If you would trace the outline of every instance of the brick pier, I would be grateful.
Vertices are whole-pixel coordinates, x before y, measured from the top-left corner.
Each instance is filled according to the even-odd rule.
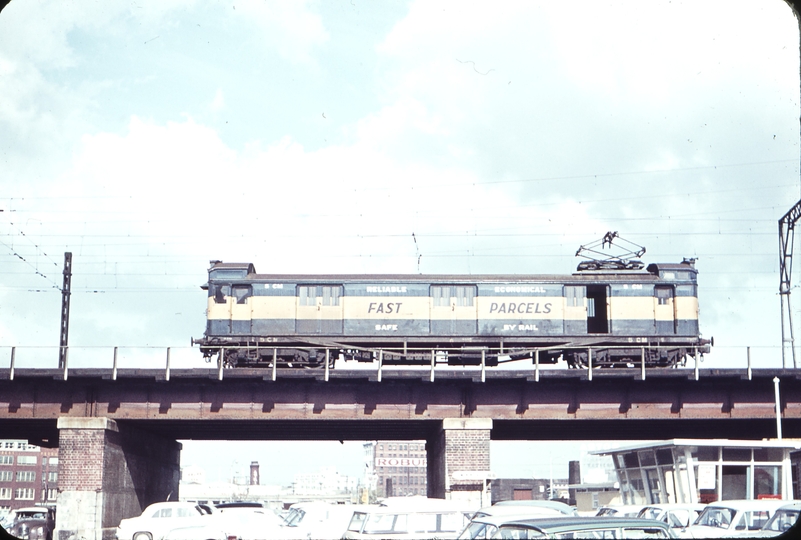
[[[447,418],[442,420],[442,429],[436,438],[428,442],[428,475],[429,497],[468,501],[479,506],[489,505],[490,447],[490,437],[493,421],[489,418]]]
[[[63,417],[58,420],[59,438],[59,489],[56,540],[67,540],[72,537],[94,540],[109,540],[114,538],[116,527],[123,518],[139,515],[148,504],[170,498],[177,501],[180,470],[180,444],[126,425],[121,426],[114,420],[100,417],[78,418]]]

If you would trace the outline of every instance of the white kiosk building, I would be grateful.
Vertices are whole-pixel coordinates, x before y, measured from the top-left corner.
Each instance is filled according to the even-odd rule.
[[[775,440],[754,441],[710,439],[674,439],[621,448],[595,451],[595,455],[612,455],[620,488],[621,504],[688,503],[708,503],[721,500],[774,498],[779,499],[794,499],[790,452],[801,448],[801,441]]]

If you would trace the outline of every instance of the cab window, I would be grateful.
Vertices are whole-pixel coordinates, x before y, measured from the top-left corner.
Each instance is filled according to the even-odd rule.
[[[252,294],[251,290],[251,286],[247,285],[234,285],[232,289],[233,295],[235,298],[237,304],[242,304],[246,303],[247,298],[249,298]]]

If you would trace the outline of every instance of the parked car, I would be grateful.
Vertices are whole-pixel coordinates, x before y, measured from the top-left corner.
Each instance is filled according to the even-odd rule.
[[[700,504],[661,503],[659,504],[651,504],[644,507],[636,517],[644,519],[653,519],[667,523],[670,528],[686,528],[694,523],[706,505]]]
[[[271,510],[258,503],[232,502],[234,503],[223,503],[216,505],[213,515],[213,519],[216,525],[227,533],[229,537],[234,537],[239,540],[255,540],[267,538],[281,538],[284,521]]]
[[[13,520],[7,532],[18,538],[28,540],[52,540],[55,527],[55,513],[52,508],[41,506],[18,508],[14,513]]]
[[[177,502],[160,502],[149,505],[140,516],[121,520],[116,532],[116,539],[121,540],[162,540],[169,531],[183,527],[211,525],[211,515],[194,503]]]
[[[560,514],[578,516],[576,508],[560,501],[550,500],[505,500],[496,502],[491,506],[495,508],[502,507],[509,507],[547,509],[552,510]]]
[[[574,508],[556,501],[526,501],[531,502],[547,503],[541,504],[507,505],[498,503],[488,507],[484,507],[475,512],[467,525],[458,538],[463,539],[487,539],[492,537],[497,530],[500,524],[513,521],[535,518],[552,518],[576,516]],[[546,504],[553,502],[557,504]]]
[[[636,517],[646,505],[642,504],[640,505],[609,505],[600,507],[594,517]]]
[[[781,506],[760,530],[750,535],[752,537],[774,537],[787,532],[796,524],[801,513],[801,501],[793,501],[795,502]]]
[[[788,501],[769,499],[761,500],[734,500],[709,503],[692,525],[678,533],[680,537],[697,538],[707,538],[741,536],[750,536],[763,527],[780,507],[786,505]]]
[[[647,519],[611,517],[602,519],[593,516],[585,517],[546,518],[515,521],[501,524],[493,538],[515,539],[538,538],[608,538],[612,539],[633,538],[662,539],[675,538],[673,532],[665,523]]]
[[[332,504],[324,502],[306,502],[293,504],[290,509],[280,530],[271,538],[277,538],[285,540],[303,540],[307,539],[338,540],[342,538],[355,511],[369,508],[369,506]]]
[[[500,513],[493,515],[488,515],[473,517],[459,536],[459,540],[487,540],[496,537],[499,527],[503,524],[536,518],[556,518],[556,514],[542,515],[534,515],[522,513]],[[563,514],[562,517],[569,517]]]
[[[230,536],[223,530],[211,524],[199,525],[184,527],[180,527],[171,530],[164,535],[164,540],[237,540],[237,536]]]
[[[442,504],[440,508],[436,508],[437,504],[428,503],[424,506],[402,505],[381,506],[355,511],[342,539],[386,538],[399,539],[425,539],[429,538],[446,539],[457,539],[469,521],[468,516],[471,512],[452,508],[453,504]],[[453,501],[443,501],[443,503],[453,503]]]

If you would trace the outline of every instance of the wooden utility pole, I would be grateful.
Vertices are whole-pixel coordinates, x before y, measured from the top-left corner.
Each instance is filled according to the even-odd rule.
[[[60,336],[59,359],[59,369],[64,369],[67,359],[68,334],[69,322],[71,277],[72,257],[72,252],[65,252],[63,275],[62,300]]]

